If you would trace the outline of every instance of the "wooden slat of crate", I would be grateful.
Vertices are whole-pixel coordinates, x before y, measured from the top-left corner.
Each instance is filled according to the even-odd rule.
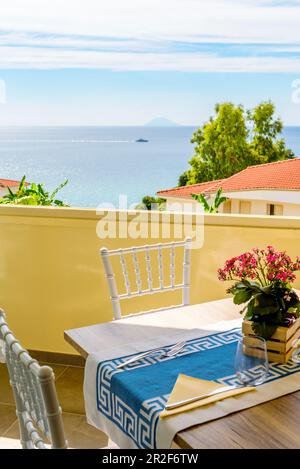
[[[293,342],[300,337],[300,318],[298,318],[292,326],[288,328],[279,326],[273,336],[267,341],[267,345],[268,359],[279,363],[284,363],[288,361],[292,354],[292,350]],[[253,330],[251,321],[244,321],[243,323],[242,330],[244,334],[250,337],[256,333]]]
[[[274,350],[274,352],[267,350],[267,354],[269,362],[285,363],[288,361],[292,354],[293,349],[292,349],[285,353],[281,352],[276,353]],[[258,348],[249,348],[246,353],[250,356],[253,356],[259,358],[263,358],[262,353],[262,349]]]
[[[286,353],[279,353],[267,352],[269,362],[285,363],[290,359],[293,350],[292,349]]]
[[[293,337],[300,327],[300,318],[298,318],[292,326],[288,328],[286,327],[279,326],[276,330],[272,337],[273,340],[277,340],[283,342],[287,341],[288,340],[292,337]],[[243,321],[243,332],[247,335],[255,335],[255,332],[253,330],[251,321]]]
[[[279,342],[267,340],[266,342],[268,351],[269,350],[273,350],[279,352],[284,353],[288,350],[289,350],[284,342]],[[247,334],[243,329],[244,336],[245,334],[248,338],[247,344],[251,346],[257,346],[255,336],[251,334]],[[256,348],[260,349],[259,347]]]

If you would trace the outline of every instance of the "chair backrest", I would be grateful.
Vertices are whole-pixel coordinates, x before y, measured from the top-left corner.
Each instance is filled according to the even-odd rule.
[[[53,370],[47,366],[40,366],[36,360],[31,357],[15,338],[6,323],[4,310],[0,309],[0,338],[3,342],[4,356],[7,366],[16,405],[16,411],[19,423],[21,444],[24,449],[43,449],[47,448],[47,442],[53,448],[67,448],[67,443],[65,438],[60,405],[59,407],[55,386]]]
[[[110,292],[110,296],[113,309],[114,319],[121,319],[121,311],[120,300],[131,298],[143,295],[166,292],[182,289],[182,303],[179,305],[173,305],[169,308],[173,308],[177,306],[188,305],[190,301],[190,270],[191,248],[192,242],[191,238],[186,238],[184,241],[156,244],[127,248],[123,249],[109,250],[103,247],[100,251]],[[110,260],[110,256],[119,256],[125,285],[126,293],[120,294],[119,295],[114,272]],[[183,257],[182,280],[180,283],[175,283],[175,274],[176,270],[175,259],[175,248],[180,248],[184,250]],[[135,286],[132,292],[125,255],[132,256],[135,278]],[[158,271],[158,286],[154,286],[153,270],[151,266],[151,259],[150,252],[156,251],[157,255]],[[170,274],[167,279],[164,278],[163,261],[163,252],[167,248],[170,252]],[[146,268],[147,288],[142,289],[141,271],[142,267],[137,254],[141,252],[145,254],[144,270]]]

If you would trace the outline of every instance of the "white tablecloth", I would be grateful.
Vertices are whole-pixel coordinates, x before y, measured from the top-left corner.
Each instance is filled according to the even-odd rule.
[[[103,361],[166,345],[184,339],[193,339],[232,329],[241,325],[241,319],[224,321],[196,329],[188,326],[183,336],[183,330],[170,327],[166,329],[158,328],[156,336],[150,335],[141,341],[126,340],[126,325],[124,321],[124,334],[121,340],[108,344],[100,351],[89,355],[86,362],[84,384],[84,394],[86,414],[88,422],[104,432],[122,449],[131,448],[136,448],[135,443],[118,427],[97,409],[96,401],[96,372],[98,364]],[[300,377],[299,372],[287,376],[281,377],[289,368],[293,371],[298,367],[300,371],[300,364],[290,364],[271,366],[271,371],[275,377],[281,378],[262,385],[255,391],[219,401],[211,405],[198,408],[188,412],[179,414],[159,420],[157,431],[157,444],[159,448],[169,448],[176,434],[183,429],[225,416],[231,413],[254,406],[300,389]]]

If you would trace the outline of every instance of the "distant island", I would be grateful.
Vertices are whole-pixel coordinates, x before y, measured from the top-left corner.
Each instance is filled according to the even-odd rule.
[[[180,126],[180,124],[174,122],[166,118],[162,117],[156,117],[158,118],[154,118],[145,124],[144,124],[145,126],[154,127],[169,127]]]

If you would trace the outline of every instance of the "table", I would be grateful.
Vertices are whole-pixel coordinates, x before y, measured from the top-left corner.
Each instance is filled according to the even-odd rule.
[[[300,426],[300,391],[299,391],[216,420],[192,427],[178,433],[175,437],[173,447],[185,449],[192,448],[200,449],[215,448],[300,448],[299,430]],[[97,352],[100,348],[111,347],[112,341],[137,341],[137,336],[140,343],[151,334],[153,335],[153,347],[155,347],[155,336],[166,333],[168,328],[177,329],[179,336],[188,338],[196,329],[210,330],[214,324],[224,320],[230,320],[239,318],[240,306],[234,306],[231,298],[151,313],[129,316],[121,320],[69,330],[64,333],[65,340],[70,344],[86,359],[89,354]]]

